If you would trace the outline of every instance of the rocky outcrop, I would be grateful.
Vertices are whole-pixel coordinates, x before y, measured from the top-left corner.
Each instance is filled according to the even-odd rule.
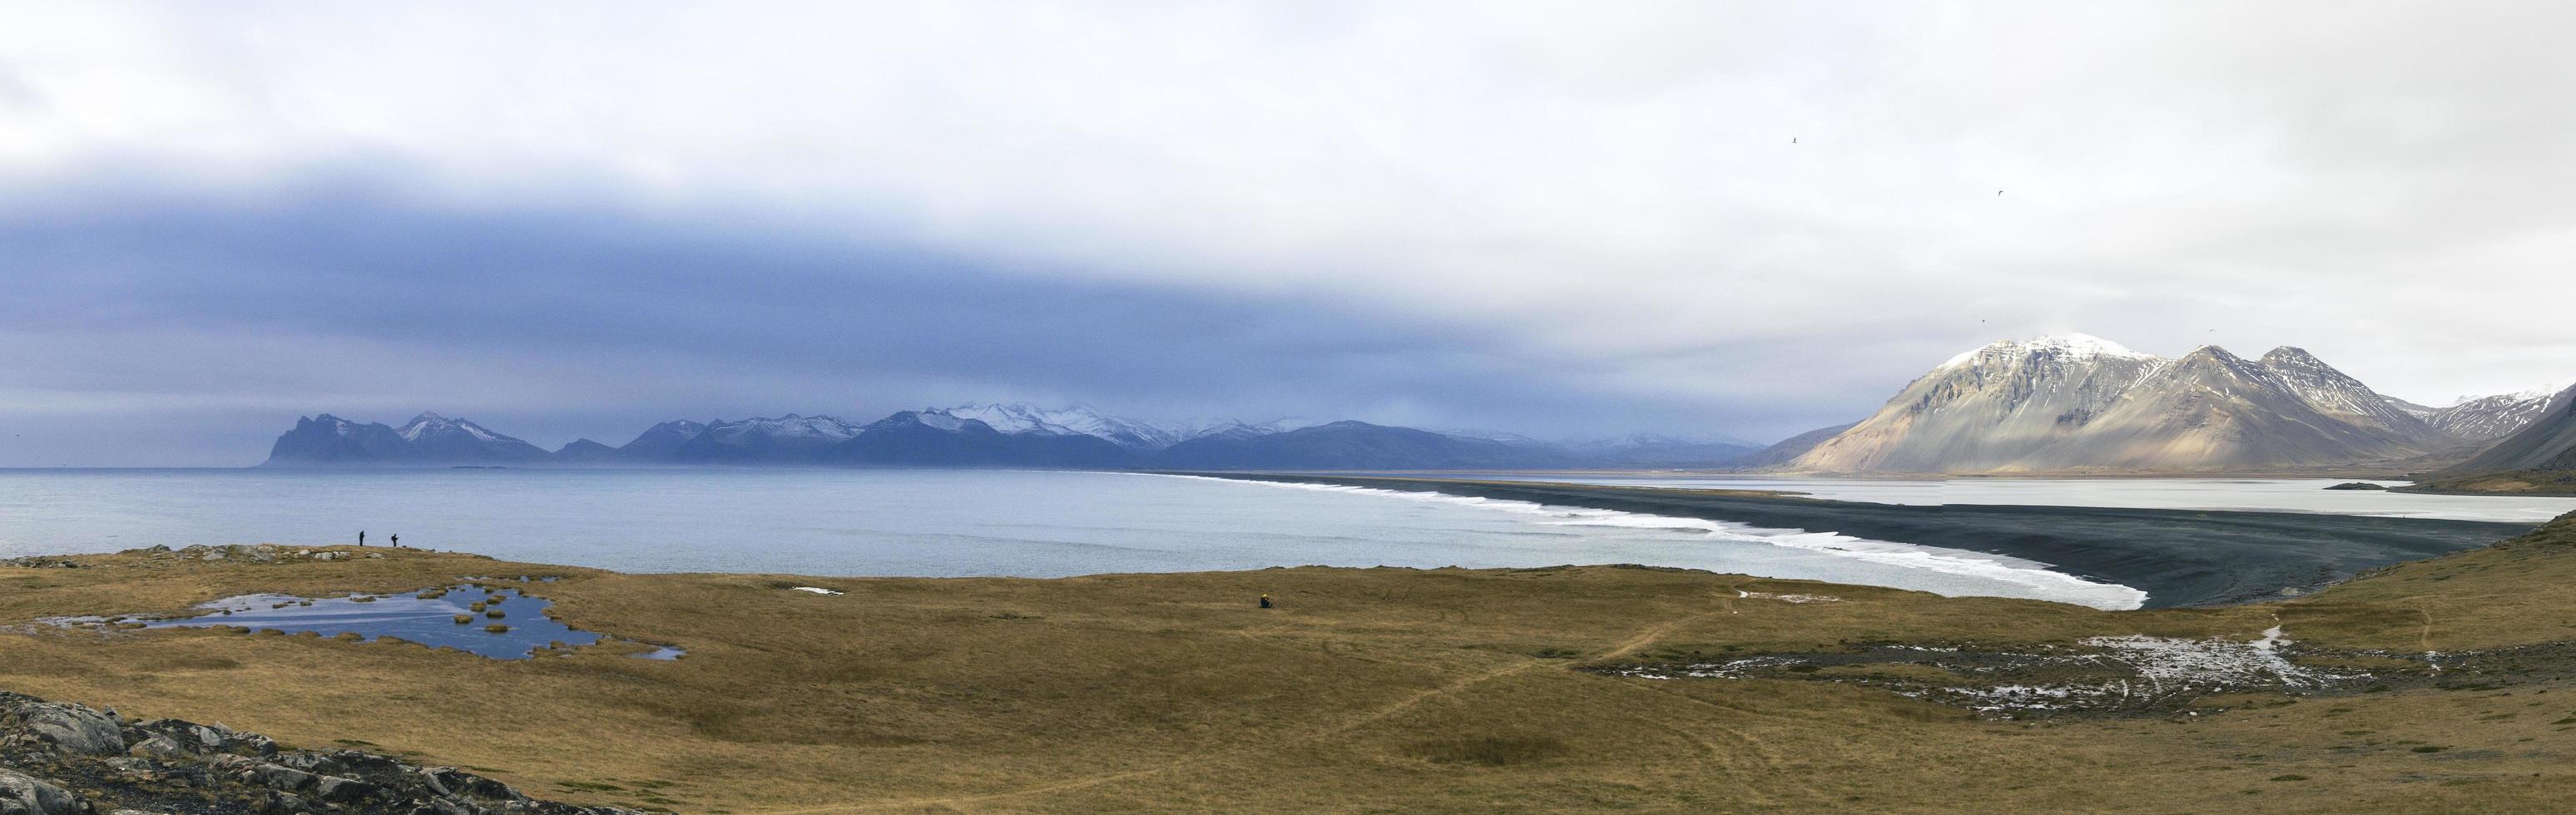
[[[0,692],[0,815],[103,815],[120,812],[189,813],[400,813],[404,815],[626,815],[639,811],[538,801],[496,781],[450,767],[419,766],[393,757],[353,750],[311,751],[285,749],[267,737],[173,718],[127,723],[114,712]]]

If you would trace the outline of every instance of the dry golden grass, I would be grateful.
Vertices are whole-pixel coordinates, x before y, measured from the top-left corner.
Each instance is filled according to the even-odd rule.
[[[404,550],[379,560],[271,565],[88,558],[92,569],[0,569],[0,625],[52,615],[170,611],[231,594],[407,591],[474,576],[561,575],[561,582],[529,587],[574,627],[689,649],[681,662],[632,660],[619,645],[512,663],[406,645],[188,630],[94,633],[35,627],[0,632],[0,689],[253,729],[303,747],[354,745],[481,769],[539,795],[583,802],[653,804],[691,812],[1381,810],[1484,812],[1544,810],[2200,811],[2545,811],[2574,793],[2576,694],[2551,681],[2489,691],[2406,691],[2296,700],[2273,696],[2211,701],[2232,709],[2189,718],[2005,723],[1863,687],[1805,680],[1642,680],[1578,671],[1600,660],[1829,648],[1848,641],[2055,642],[2102,634],[2253,637],[2279,619],[2294,637],[2356,647],[2450,650],[2568,639],[2576,599],[2576,527],[2554,534],[2418,565],[2283,605],[2116,613],[2050,604],[1637,568],[1510,570],[1301,569],[1036,580],[839,579],[749,575],[628,575]],[[1738,597],[1738,591],[1836,594],[1842,602],[1802,604]]]

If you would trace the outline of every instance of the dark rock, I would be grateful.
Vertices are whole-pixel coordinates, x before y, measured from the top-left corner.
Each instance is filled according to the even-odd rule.
[[[2366,482],[2345,482],[2326,487],[2327,490],[2355,491],[2384,490],[2389,489],[2382,485]]]
[[[425,769],[424,774],[440,789],[453,796],[507,802],[522,802],[530,800],[500,782],[448,767]]]
[[[500,813],[539,813],[543,815],[635,815],[630,809],[581,807],[533,800],[502,783],[452,768],[424,769],[387,756],[355,750],[285,751],[264,736],[169,718],[123,725],[113,713],[0,692],[0,768],[45,768],[42,779],[19,770],[0,769],[0,815],[96,815],[99,811],[149,813],[414,813],[418,815],[496,815]]]

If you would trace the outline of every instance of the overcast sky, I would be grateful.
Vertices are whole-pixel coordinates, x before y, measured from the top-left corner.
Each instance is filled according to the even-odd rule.
[[[1771,439],[1864,416],[1908,380],[1955,353],[2000,338],[2080,330],[2156,353],[2300,345],[2389,394],[2429,404],[2576,378],[2576,59],[2576,5],[2561,3],[1341,3],[1267,3],[0,4],[0,466],[252,464],[300,413],[390,422],[433,408],[550,446],[584,435],[619,444],[654,420],[824,412],[864,421],[901,408],[975,401],[1079,402],[1149,418],[1316,416],[1564,438],[1648,431]]]

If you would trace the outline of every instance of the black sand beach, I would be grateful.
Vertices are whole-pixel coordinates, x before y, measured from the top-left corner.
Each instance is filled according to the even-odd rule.
[[[2286,590],[2305,592],[2379,566],[2479,547],[2532,529],[2525,524],[2292,513],[1994,505],[1913,506],[1825,500],[1747,492],[1452,479],[1234,473],[1201,473],[1243,479],[1332,484],[1491,498],[1734,522],[1763,527],[1839,533],[1869,539],[2006,555],[2049,564],[2064,572],[2148,591],[2147,608],[2227,604],[2282,596]]]

